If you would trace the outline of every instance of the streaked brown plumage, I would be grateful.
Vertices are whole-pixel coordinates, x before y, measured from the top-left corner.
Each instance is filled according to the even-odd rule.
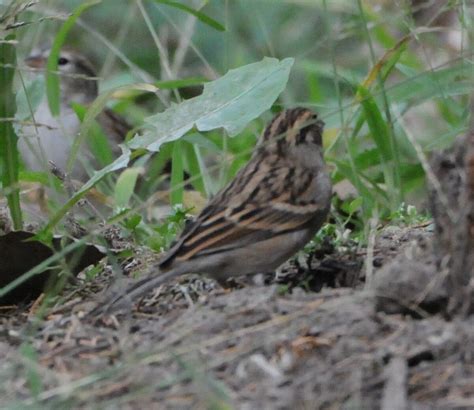
[[[320,228],[326,217],[330,206],[331,186],[329,177],[325,170],[322,149],[322,132],[323,124],[312,111],[304,108],[296,108],[287,110],[275,116],[264,132],[258,146],[248,164],[240,170],[234,179],[211,200],[194,221],[186,227],[175,244],[161,260],[152,273],[131,285],[124,293],[112,295],[101,307],[93,312],[97,314],[123,307],[130,301],[134,301],[153,288],[170,279],[184,273],[204,273],[220,281],[236,276],[273,271],[307,243]]]

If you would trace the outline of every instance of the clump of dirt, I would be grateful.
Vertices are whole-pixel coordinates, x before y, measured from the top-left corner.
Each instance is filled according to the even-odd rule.
[[[358,246],[354,243],[348,243],[347,246],[337,246],[327,237],[321,245],[314,247],[309,253],[303,252],[298,255],[282,266],[276,274],[269,274],[265,279],[266,284],[274,284],[284,285],[288,292],[297,287],[301,287],[308,291],[315,292],[321,291],[324,287],[331,288],[339,288],[343,287],[358,288],[364,283],[360,275],[364,257],[364,253],[358,253]]]
[[[375,286],[378,309],[393,313],[399,312],[416,314],[420,308],[423,312],[435,313],[439,312],[448,317],[453,317],[457,314],[464,316],[474,312],[474,132],[470,132],[458,141],[452,150],[436,154],[432,160],[431,189],[430,202],[434,219],[435,233],[431,240],[415,242],[406,252],[401,253],[377,275]]]

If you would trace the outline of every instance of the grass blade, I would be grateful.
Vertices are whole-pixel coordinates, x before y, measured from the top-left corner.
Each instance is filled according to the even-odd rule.
[[[13,128],[11,120],[14,118],[16,109],[15,98],[13,91],[14,68],[16,63],[16,52],[15,47],[10,41],[16,38],[12,35],[6,37],[5,42],[0,43],[0,117],[2,120],[0,122],[0,160],[3,189],[6,195],[11,216],[14,226],[17,230],[22,228],[22,216],[21,212],[18,182],[19,174],[19,156],[17,146],[18,138]]]
[[[190,176],[190,181],[194,188],[200,192],[205,195],[206,192],[202,175],[203,174],[197,157],[196,149],[194,145],[188,142],[183,140],[183,149],[186,160],[187,165],[187,169]]]
[[[209,81],[209,80],[203,77],[189,77],[191,78],[180,79],[174,80],[160,81],[155,82],[154,84],[157,88],[162,90],[167,89],[174,89],[201,85]]]
[[[359,86],[358,92],[361,97],[361,103],[367,123],[371,132],[371,136],[380,152],[382,158],[384,162],[390,162],[393,158],[393,154],[390,146],[387,126],[379,109],[375,101],[368,90],[363,86]]]
[[[102,167],[111,163],[114,159],[112,148],[107,137],[98,123],[94,119],[89,127],[89,131],[86,136],[87,144],[95,158]],[[87,108],[81,105],[72,102],[72,107],[81,122],[83,122],[86,114]]]
[[[126,146],[121,145],[123,154],[113,162],[100,170],[95,172],[91,179],[80,188],[66,203],[66,204],[51,217],[48,223],[37,235],[38,240],[45,241],[50,237],[53,229],[73,206],[82,198],[86,195],[89,190],[93,187],[107,175],[115,171],[125,168],[129,162],[131,153]]]
[[[203,23],[219,31],[226,31],[225,27],[215,20],[203,13],[190,7],[180,3],[174,1],[166,0],[153,0],[157,3],[160,3],[172,7],[182,10],[194,16]]]
[[[142,168],[136,167],[131,167],[133,168],[128,168],[123,171],[118,178],[115,187],[115,191],[114,195],[115,199],[115,205],[116,209],[121,210],[129,207],[129,202],[133,194],[139,176],[142,172]]]
[[[171,181],[170,194],[171,204],[174,205],[183,203],[183,195],[184,189],[183,184],[184,174],[182,141],[179,140],[174,142],[172,156],[172,164]]]
[[[395,193],[399,190],[400,186],[396,186],[395,170],[393,165],[394,153],[392,149],[391,138],[391,134],[385,121],[375,101],[368,90],[363,86],[361,85],[358,90],[358,94],[362,97],[361,103],[364,114],[370,131],[370,135],[378,150],[381,158],[381,166],[383,170],[386,188],[391,197],[394,198]]]
[[[46,91],[49,108],[53,116],[58,116],[60,112],[60,96],[59,77],[57,72],[58,66],[58,59],[60,50],[66,39],[67,35],[81,14],[89,8],[101,2],[101,0],[96,0],[82,4],[76,8],[69,18],[64,22],[54,39],[48,59],[46,69]]]

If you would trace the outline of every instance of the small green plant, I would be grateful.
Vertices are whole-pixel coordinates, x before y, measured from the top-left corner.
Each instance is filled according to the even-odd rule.
[[[180,205],[176,205],[173,209],[172,213],[159,225],[152,227],[153,233],[148,238],[146,242],[151,249],[158,252],[162,252],[169,247],[177,235],[184,227],[190,209],[185,209]]]
[[[389,219],[390,223],[395,224],[400,224],[410,226],[427,223],[430,221],[430,216],[425,213],[420,213],[414,205],[409,205],[402,203],[397,210],[390,215]]]

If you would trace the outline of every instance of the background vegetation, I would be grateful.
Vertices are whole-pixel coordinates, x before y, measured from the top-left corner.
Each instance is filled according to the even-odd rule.
[[[222,77],[230,70],[260,61],[263,57],[294,58],[288,82],[272,108],[261,115],[262,108],[250,103],[247,110],[255,115],[236,136],[219,127],[204,132],[194,128],[175,141],[168,141],[153,155],[139,146],[124,156],[122,164],[111,163],[110,155],[99,150],[96,155],[105,168],[64,203],[50,203],[45,219],[33,229],[39,239],[49,244],[54,233],[72,232],[66,214],[95,185],[112,207],[101,223],[76,215],[83,241],[101,242],[104,229],[113,224],[120,226],[122,235],[139,247],[155,251],[165,250],[180,229],[187,214],[198,211],[207,198],[228,182],[249,158],[260,132],[276,110],[299,105],[314,108],[326,124],[324,139],[327,161],[336,190],[330,222],[317,239],[330,235],[339,240],[348,236],[364,244],[383,223],[417,223],[426,215],[425,180],[432,177],[427,159],[433,151],[450,146],[468,127],[469,99],[474,87],[472,58],[473,10],[469,0],[385,1],[365,0],[199,0],[191,1],[137,0],[107,0],[88,2],[74,0],[16,1],[0,0],[0,161],[2,195],[16,230],[23,229],[29,221],[22,211],[26,183],[36,182],[46,186],[52,183],[46,175],[25,169],[15,147],[23,125],[30,120],[33,109],[47,92],[54,106],[54,80],[49,72],[45,78],[32,77],[22,60],[36,47],[52,43],[57,51],[62,44],[76,48],[92,59],[100,78],[100,96],[92,107],[76,107],[83,120],[83,129],[94,138],[103,138],[92,117],[107,104],[139,129],[147,120],[159,125],[160,118],[153,116],[164,111],[202,93],[203,85]],[[27,375],[33,397],[43,391],[40,375],[32,365]],[[68,246],[41,265],[58,264],[73,247]],[[21,346],[25,359],[35,363],[35,351],[27,341]],[[163,188],[164,171],[170,172],[169,184]],[[166,191],[158,201],[156,191]],[[61,181],[52,182],[61,189]],[[98,269],[88,272],[93,277]],[[39,272],[33,269],[26,276]],[[0,297],[7,291],[0,288]]]
[[[54,42],[77,48],[92,59],[101,78],[102,104],[107,103],[138,127],[151,115],[201,92],[199,84],[221,77],[230,69],[261,60],[265,56],[295,58],[288,84],[274,108],[302,105],[314,108],[326,122],[325,140],[327,160],[342,200],[336,204],[355,224],[357,230],[368,226],[369,218],[385,219],[397,212],[404,203],[414,203],[421,208],[426,168],[425,155],[436,149],[448,146],[466,129],[469,95],[472,88],[472,67],[468,42],[471,24],[467,2],[428,1],[424,2],[316,1],[200,1],[179,3],[164,1],[106,1],[91,3],[72,1],[41,1],[34,7],[25,7],[28,2],[14,2],[4,9],[5,33],[16,36],[11,50],[16,51],[18,63],[11,57],[16,73],[13,91],[21,95],[26,89],[28,98],[18,98],[17,121],[24,121],[45,90],[35,82],[30,85],[22,61],[35,47]],[[139,222],[146,199],[157,189],[166,159],[172,159],[171,200],[174,204],[183,202],[183,176],[186,171],[194,188],[206,197],[225,184],[248,158],[259,133],[271,114],[266,114],[246,127],[239,135],[230,138],[221,130],[202,133],[194,131],[187,138],[162,146],[159,155],[142,157],[140,164],[148,170],[135,196],[128,200],[137,178],[111,179],[100,189],[117,201],[117,189],[126,196],[115,208],[115,215],[126,208],[138,210],[128,227],[142,227],[146,237],[154,236],[153,243],[162,242]],[[27,172],[14,173],[18,165],[10,143],[4,152],[10,152],[11,161],[5,160],[3,179],[5,192],[15,191],[14,179],[46,180]],[[154,93],[128,90],[106,94],[119,86],[146,82],[162,88]],[[16,226],[20,226],[19,203],[13,194],[9,202]],[[5,118],[13,117],[13,106],[9,103],[3,113]],[[64,21],[72,11],[76,14],[74,20]],[[5,76],[3,86],[8,90],[10,80]],[[58,218],[47,228],[57,227]]]

